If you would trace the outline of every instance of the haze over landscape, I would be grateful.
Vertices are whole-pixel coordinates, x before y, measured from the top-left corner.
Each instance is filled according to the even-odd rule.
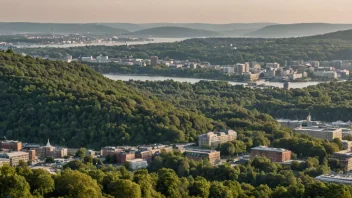
[[[62,0],[58,1],[52,0],[32,0],[28,1],[22,0],[1,0],[2,8],[0,15],[0,19],[5,22],[18,22],[75,23],[101,23],[105,22],[144,23],[158,23],[162,22],[181,23],[192,23],[196,22],[209,23],[244,23],[263,22],[286,23],[310,23],[314,22],[335,23],[352,23],[352,1],[348,0],[296,0],[292,1],[274,0],[220,0],[216,1],[212,0],[151,0]]]

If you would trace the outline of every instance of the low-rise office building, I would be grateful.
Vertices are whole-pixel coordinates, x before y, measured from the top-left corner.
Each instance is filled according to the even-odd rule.
[[[135,159],[127,161],[130,163],[131,168],[133,171],[136,170],[144,168],[147,168],[148,164],[148,162],[142,159]]]
[[[116,159],[117,163],[126,163],[124,162],[129,161],[135,159],[136,157],[134,152],[126,152],[122,151],[118,153],[116,153]]]
[[[27,162],[29,161],[29,154],[25,152],[17,151],[18,152],[4,153],[0,153],[0,158],[7,159],[9,160],[11,166],[15,166],[19,165],[20,161]]]
[[[295,132],[311,136],[316,138],[323,139],[330,141],[336,138],[342,139],[342,129],[340,128],[335,128],[323,127],[315,126],[313,127],[307,127],[295,128],[294,130]]]
[[[257,156],[263,156],[269,159],[273,162],[284,162],[290,160],[291,160],[291,151],[289,150],[284,149],[280,148],[274,148],[263,146],[259,146],[251,149],[251,153],[250,158],[252,159],[256,157]]]
[[[220,153],[219,151],[203,149],[191,149],[189,150],[185,150],[185,156],[190,159],[198,161],[203,160],[208,160],[212,165],[216,164],[220,162]]]

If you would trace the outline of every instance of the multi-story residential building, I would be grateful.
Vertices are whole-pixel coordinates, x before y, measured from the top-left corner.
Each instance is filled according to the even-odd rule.
[[[232,130],[226,130],[228,131],[216,132],[209,132],[205,134],[199,135],[198,142],[198,146],[201,147],[212,148],[217,147],[221,144],[231,141],[236,140],[237,136],[237,132],[236,132]]]
[[[266,68],[280,68],[280,64],[278,63],[266,63]]]
[[[337,79],[337,75],[336,71],[316,71],[312,74],[317,77],[321,77],[331,79]]]
[[[7,151],[20,151],[22,148],[22,142],[10,140],[4,140],[6,141],[1,141],[0,144],[0,150]]]
[[[213,150],[199,149],[192,149],[190,150],[185,150],[185,152],[184,153],[187,158],[197,161],[204,160],[209,160],[210,163],[214,165],[220,162],[220,152],[218,151]]]
[[[291,151],[289,150],[284,149],[280,148],[272,148],[264,146],[259,146],[251,149],[251,152],[250,159],[256,158],[254,157],[259,156],[263,156],[269,159],[273,162],[284,162],[290,160],[291,160]]]
[[[133,171],[144,168],[147,168],[148,164],[149,163],[145,160],[141,159],[131,159],[133,160],[128,160],[128,161],[130,164],[131,168]]]
[[[151,65],[154,66],[159,64],[159,61],[157,56],[153,56],[149,59],[151,60]]]
[[[250,65],[247,61],[245,64],[245,68],[244,72],[247,73],[251,72],[250,71]]]
[[[11,166],[15,166],[19,165],[19,163],[20,161],[27,162],[29,161],[29,154],[25,152],[18,151],[16,152],[4,153],[0,153],[0,158],[6,159],[10,159],[9,160]]]
[[[136,158],[135,153],[133,152],[126,152],[122,151],[118,153],[116,153],[116,159],[117,163],[124,163],[124,162],[132,160]]]
[[[224,67],[223,70],[224,73],[231,74],[235,73],[235,68],[233,67]]]
[[[135,155],[136,155],[136,158],[140,158],[149,162],[152,160],[153,154],[152,150],[147,150],[143,151],[137,151]]]
[[[117,153],[121,151],[121,149],[115,147],[107,146],[108,147],[103,147],[101,150],[101,156],[105,157],[109,155],[112,156]]]
[[[259,75],[261,74],[257,73],[253,74],[249,72],[245,72],[247,73],[243,73],[243,77],[245,81],[255,81],[259,79]]]
[[[342,139],[342,129],[340,128],[321,127],[317,126],[314,126],[312,127],[305,127],[295,128],[294,130],[295,132],[311,136],[317,138],[324,139],[330,141],[336,138]]]
[[[245,66],[246,68],[245,64],[243,64],[237,63],[236,66],[236,70],[237,74],[241,74],[245,72]]]
[[[349,150],[345,150],[341,151],[333,153],[334,154],[330,156],[330,159],[335,159],[339,160],[339,161],[341,168],[343,168],[344,171],[348,171],[352,170],[352,152]]]
[[[294,80],[298,79],[303,78],[303,74],[301,73],[293,73],[289,75],[290,80]]]

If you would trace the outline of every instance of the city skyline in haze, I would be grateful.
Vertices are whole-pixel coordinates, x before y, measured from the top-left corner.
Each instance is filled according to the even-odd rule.
[[[137,23],[215,23],[219,24],[230,23],[254,23],[261,22],[284,23],[313,23],[317,22],[324,23],[352,23],[352,1],[350,0],[283,0],[1,0],[2,10],[0,14],[0,22],[30,22],[53,23]]]

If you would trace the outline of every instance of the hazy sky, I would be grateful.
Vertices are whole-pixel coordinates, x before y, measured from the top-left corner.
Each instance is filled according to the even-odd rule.
[[[82,23],[91,22],[123,22],[140,23],[163,22],[204,22],[213,23],[252,22],[268,22],[289,23],[312,22],[345,23],[352,23],[352,0],[0,0],[1,5],[0,17],[0,21],[63,22],[78,22]]]

